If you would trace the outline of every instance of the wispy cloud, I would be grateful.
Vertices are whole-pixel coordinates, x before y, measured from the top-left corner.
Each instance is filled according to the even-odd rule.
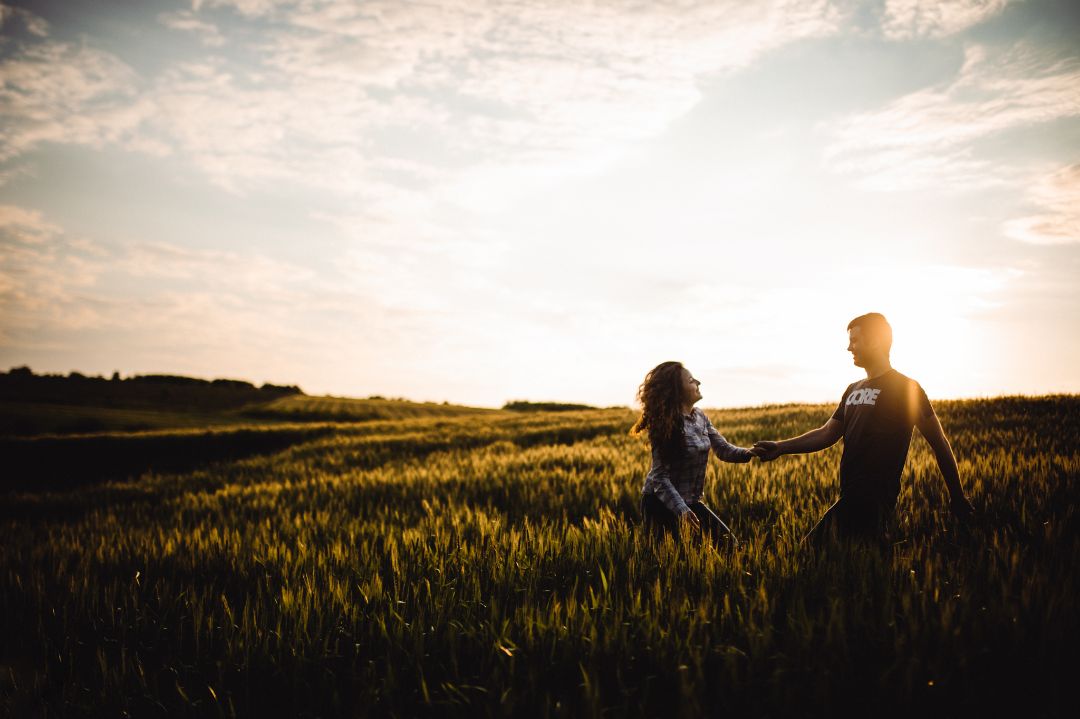
[[[5,244],[32,245],[40,245],[44,244],[61,233],[61,229],[56,225],[45,220],[43,216],[39,211],[26,209],[11,205],[0,205],[0,229]]]
[[[226,39],[215,24],[199,19],[194,11],[185,10],[160,14],[158,19],[164,26],[174,30],[192,33],[199,37],[202,43],[210,47],[219,47],[225,44]]]
[[[1035,209],[1035,214],[1011,220],[1005,224],[1005,233],[1014,238],[1028,243],[1046,245],[1080,243],[1080,164],[1074,164],[1057,169],[1036,180],[1028,193],[1027,199]]]
[[[356,392],[425,393],[440,400],[450,396],[438,383],[450,376],[443,374],[420,390],[415,386],[417,367],[438,347],[450,343],[459,355],[492,340],[463,303],[450,307],[432,291],[416,293],[450,270],[450,282],[462,287],[469,279],[452,271],[461,245],[439,246],[440,254],[427,255],[428,245],[402,256],[360,245],[344,255],[334,272],[316,271],[305,265],[272,257],[266,252],[194,248],[158,241],[101,244],[73,235],[39,211],[10,205],[0,207],[0,353],[24,362],[45,350],[52,359],[72,357],[73,366],[87,371],[86,358],[104,353],[122,370],[184,372],[215,377],[231,373],[257,380],[299,382],[308,389],[347,382]],[[458,336],[442,334],[453,326],[462,330]],[[484,297],[477,296],[475,307],[484,308]]]
[[[636,7],[632,13],[617,4],[543,3],[448,3],[424,5],[378,2],[288,6],[267,11],[278,27],[267,47],[266,63],[291,79],[388,88],[427,99],[416,113],[395,114],[399,125],[423,129],[450,149],[449,162],[489,170],[493,165],[516,166],[573,162],[584,167],[610,159],[621,144],[656,135],[700,100],[697,82],[708,75],[744,66],[766,51],[797,39],[835,31],[839,14],[825,2],[734,3],[696,3],[676,9],[660,5]]]
[[[886,0],[882,22],[882,28],[885,35],[892,39],[905,39],[924,36],[939,37],[955,34],[980,23],[999,13],[1011,0]]]
[[[0,207],[0,342],[11,351],[58,332],[111,332],[126,335],[124,350],[133,353],[203,351],[210,347],[250,355],[313,342],[319,331],[305,327],[330,301],[337,316],[363,311],[367,297],[317,276],[307,268],[255,253],[190,248],[159,242],[107,246],[71,235],[36,211],[9,205]]]
[[[111,54],[88,46],[43,39],[24,47],[22,51],[0,61],[0,118],[6,129],[0,136],[0,161],[6,161],[24,154],[44,143],[61,143],[99,147],[131,139],[152,113],[152,104],[140,97],[138,77],[132,69]]]
[[[39,37],[44,37],[48,35],[49,29],[48,23],[42,18],[27,10],[0,3],[0,29],[10,32],[20,25],[26,32]]]
[[[1035,126],[1055,120],[1080,115],[1080,63],[1075,58],[1059,59],[1045,56],[1021,44],[1005,52],[995,52],[983,46],[970,46],[957,77],[946,85],[910,93],[879,109],[843,119],[829,128],[833,138],[824,155],[827,166],[834,171],[856,175],[864,187],[887,190],[931,186],[973,189],[1015,179],[1013,170],[978,157],[977,143],[1007,130]]]
[[[84,239],[68,240],[59,226],[45,219],[40,212],[10,205],[0,206],[0,344],[12,345],[25,335],[47,325],[55,329],[76,330],[99,324],[100,318],[94,308],[83,300],[82,293],[97,282],[103,271],[97,246]]]
[[[573,174],[594,172],[620,157],[636,142],[658,135],[700,100],[699,82],[748,65],[764,53],[799,39],[836,33],[844,17],[833,4],[820,0],[779,0],[759,3],[697,2],[675,8],[659,4],[629,9],[618,3],[585,4],[559,0],[536,2],[208,2],[157,17],[164,28],[196,34],[207,49],[146,77],[89,41],[77,45],[50,39],[20,43],[4,66],[0,111],[10,129],[0,147],[0,158],[17,158],[49,142],[103,147],[111,142],[132,151],[172,156],[197,169],[218,186],[239,194],[291,186],[315,190],[338,201],[338,209],[322,213],[351,242],[337,266],[374,306],[389,312],[438,312],[448,294],[466,298],[501,251],[498,234],[472,223],[467,235],[443,222],[447,213],[487,214]],[[146,245],[119,260],[126,271],[137,275],[150,248]],[[150,264],[173,274],[184,272],[187,260]]]
[[[100,146],[104,142],[127,142],[130,148],[163,152],[166,146],[190,160],[220,184],[236,189],[282,178],[346,192],[386,179],[379,170],[389,162],[417,161],[406,145],[384,150],[371,141],[379,135],[422,136],[441,151],[426,153],[425,162],[437,168],[474,168],[467,181],[489,176],[494,167],[574,162],[585,169],[617,156],[619,145],[655,135],[699,101],[699,79],[747,65],[763,53],[797,39],[835,32],[842,15],[824,0],[759,2],[701,2],[679,7],[643,6],[630,11],[621,5],[566,2],[408,4],[396,2],[209,2],[159,17],[166,28],[194,32],[221,54],[172,66],[155,78],[142,78],[106,51],[56,42],[28,43],[5,63],[0,110],[11,128],[0,157],[14,157],[48,141]],[[232,32],[226,5],[261,25],[257,35]],[[242,67],[230,60],[238,50],[256,62]]]

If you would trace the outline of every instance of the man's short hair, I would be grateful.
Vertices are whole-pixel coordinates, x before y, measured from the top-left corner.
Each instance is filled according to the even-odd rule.
[[[891,327],[882,313],[872,312],[857,317],[851,320],[847,327],[848,331],[858,326],[864,335],[881,343],[887,354],[891,349],[893,336]]]

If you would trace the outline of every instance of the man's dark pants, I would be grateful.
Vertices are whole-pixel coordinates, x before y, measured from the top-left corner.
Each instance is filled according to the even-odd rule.
[[[887,533],[895,512],[895,498],[864,498],[849,496],[841,496],[826,512],[815,526],[802,540],[803,545],[819,548],[836,541],[850,542],[855,541],[884,547],[887,543]]]

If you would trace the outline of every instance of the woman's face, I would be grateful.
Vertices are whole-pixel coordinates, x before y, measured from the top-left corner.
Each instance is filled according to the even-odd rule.
[[[683,367],[683,388],[684,396],[688,402],[692,404],[703,398],[700,390],[700,382],[693,377],[689,370]]]

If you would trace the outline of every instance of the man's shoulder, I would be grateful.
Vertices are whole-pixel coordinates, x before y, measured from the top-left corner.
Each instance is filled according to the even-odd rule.
[[[913,378],[894,370],[895,376],[894,380],[896,386],[903,388],[901,397],[905,398],[907,407],[918,416],[926,417],[933,415],[934,411],[924,389],[919,382]]]
[[[921,385],[917,380],[894,369],[893,372],[895,382],[920,388],[921,390]]]

